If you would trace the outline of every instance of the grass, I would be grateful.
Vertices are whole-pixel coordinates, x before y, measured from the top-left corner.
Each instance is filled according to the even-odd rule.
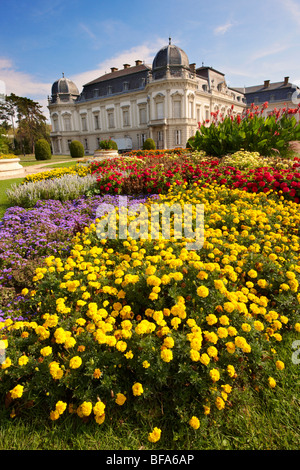
[[[239,391],[235,398],[236,403],[232,409],[221,414],[214,420],[200,426],[198,431],[191,430],[183,435],[177,434],[170,425],[169,430],[164,430],[163,438],[156,444],[149,443],[147,438],[149,429],[146,423],[142,426],[138,426],[135,422],[124,422],[120,419],[117,426],[110,423],[108,417],[104,424],[100,426],[93,421],[86,423],[76,417],[67,414],[61,417],[59,422],[51,422],[48,417],[38,413],[31,417],[7,419],[0,418],[0,450],[137,450],[142,449],[149,450],[154,449],[171,450],[299,450],[300,437],[299,397],[296,399],[292,391],[282,391],[280,398],[266,400],[258,396],[254,391]]]
[[[24,167],[42,164],[45,163],[49,164],[48,163],[64,161],[68,162],[69,160],[70,164],[73,159],[68,155],[52,155],[52,156],[51,160],[37,161],[35,158],[34,154],[30,154],[28,155],[19,155],[20,160],[20,164]]]
[[[36,161],[34,155],[28,155],[24,156],[20,156],[22,166],[26,167],[46,163],[51,163],[51,165],[45,167],[45,171],[50,168],[58,168],[71,167],[77,165],[77,159],[74,159],[69,156],[63,156],[57,155],[53,156],[50,161]],[[13,178],[15,179],[0,180],[0,219],[2,218],[5,212],[9,205],[6,195],[6,190],[10,188],[12,184],[21,182],[24,178]],[[62,163],[54,163],[64,160],[66,161]]]
[[[10,206],[8,200],[6,196],[6,190],[11,187],[12,184],[16,183],[20,183],[23,179],[24,178],[17,178],[13,179],[5,180],[0,181],[0,219],[2,218],[5,212]]]

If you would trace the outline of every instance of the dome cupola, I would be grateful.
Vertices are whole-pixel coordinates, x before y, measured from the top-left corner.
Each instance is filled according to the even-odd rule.
[[[62,78],[55,81],[52,86],[51,93],[51,103],[55,103],[59,101],[62,102],[66,102],[73,101],[77,99],[79,95],[79,91],[77,87],[73,81],[65,77],[64,78],[64,72]]]
[[[152,68],[152,73],[153,79],[165,78],[167,70],[169,70],[171,76],[182,76],[183,69],[190,70],[189,60],[186,53],[182,49],[175,45],[171,44],[171,38],[169,38],[169,44],[160,49],[157,53],[153,61]]]

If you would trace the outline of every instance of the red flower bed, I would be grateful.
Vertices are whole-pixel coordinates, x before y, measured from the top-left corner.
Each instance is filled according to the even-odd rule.
[[[215,182],[234,188],[238,188],[250,192],[267,192],[271,190],[280,193],[286,198],[300,203],[300,158],[295,158],[291,169],[277,169],[270,167],[263,167],[242,171],[232,166],[222,166],[219,159],[213,159],[196,163],[187,156],[179,156],[175,159],[171,159],[162,154],[136,157],[134,161],[130,161],[120,158],[92,164],[92,173],[100,175],[97,180],[99,193],[104,194],[150,194],[166,193],[172,184],[179,186],[184,183],[191,184],[205,184]]]

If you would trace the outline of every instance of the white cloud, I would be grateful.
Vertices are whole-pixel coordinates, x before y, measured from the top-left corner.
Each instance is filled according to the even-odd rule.
[[[222,35],[226,33],[233,25],[233,23],[231,22],[226,22],[228,23],[219,26],[214,29],[214,34],[218,35]]]
[[[293,19],[300,27],[300,7],[299,2],[297,2],[294,0],[279,0],[279,2],[282,6],[288,13],[291,17],[292,21]]]
[[[144,44],[124,51],[100,63],[96,69],[91,70],[80,73],[67,78],[72,79],[77,86],[80,92],[82,87],[82,86],[91,81],[106,73],[110,72],[111,67],[123,68],[123,64],[127,63],[131,65],[135,65],[135,60],[141,60],[145,62],[145,64],[149,64],[151,65],[155,55],[162,46],[166,44],[165,39],[158,38],[154,43],[148,44]]]
[[[49,111],[47,107],[48,102],[47,98],[51,93],[52,83],[39,81],[36,77],[28,73],[18,70],[12,60],[6,57],[0,57],[0,81],[5,82],[6,94],[14,93],[19,96],[25,96],[34,100],[41,104],[44,115],[49,119]],[[124,51],[100,63],[97,68],[79,73],[72,76],[67,77],[74,81],[81,93],[83,85],[110,71],[111,67],[123,68],[123,64],[127,63],[134,66],[136,60],[141,60],[151,65],[155,55],[162,46],[166,45],[166,40],[158,37],[155,42],[150,44],[146,43],[142,45]]]
[[[96,36],[88,26],[83,23],[80,23],[79,25],[80,29],[88,35],[88,37],[94,40],[98,39],[97,38]]]
[[[289,44],[275,43],[264,49],[260,49],[251,55],[249,60],[253,61],[267,57],[271,55],[277,54],[284,51],[288,49],[290,45]]]
[[[0,79],[5,83],[6,93],[9,96],[12,92],[18,96],[25,96],[34,100],[41,104],[44,115],[48,118],[47,97],[51,92],[51,88],[52,84],[39,81],[33,76],[27,73],[17,70],[12,60],[3,56],[0,60]]]

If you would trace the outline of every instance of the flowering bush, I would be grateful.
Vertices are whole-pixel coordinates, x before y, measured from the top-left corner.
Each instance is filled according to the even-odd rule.
[[[300,332],[300,298],[299,291],[300,269],[298,226],[300,222],[298,206],[294,202],[270,198],[264,193],[254,194],[218,185],[195,186],[189,190],[186,183],[179,187],[175,183],[166,196],[161,196],[160,201],[166,204],[180,203],[205,204],[205,243],[200,251],[186,250],[186,238],[177,239],[171,229],[171,239],[147,238],[107,239],[97,232],[98,221],[76,234],[68,258],[52,255],[36,270],[33,289],[24,292],[31,315],[27,321],[4,320],[1,325],[1,338],[6,347],[6,358],[0,370],[0,396],[12,418],[41,404],[48,409],[49,419],[56,421],[65,413],[71,413],[86,421],[93,419],[100,425],[108,418],[135,416],[136,420],[151,421],[150,442],[157,442],[165,425],[172,419],[173,427],[183,424],[197,430],[208,417],[234,406],[233,393],[243,387],[251,387],[276,393],[276,387],[284,381],[283,372],[285,365],[280,352],[281,344],[288,344],[291,334]],[[149,211],[158,209],[150,200],[145,206]],[[134,216],[127,214],[127,224],[134,222]]]
[[[263,155],[271,155],[279,151],[283,156],[289,152],[289,141],[300,140],[300,123],[296,121],[295,114],[300,113],[300,106],[292,110],[285,109],[272,111],[267,117],[262,116],[263,111],[268,107],[267,101],[260,110],[253,104],[244,114],[235,116],[231,114],[221,117],[219,111],[211,113],[213,120],[207,126],[208,122],[199,123],[199,129],[190,144],[193,149],[204,150],[210,155],[220,157],[240,150],[241,148],[248,151],[258,152]]]
[[[65,174],[57,178],[49,179],[51,178],[42,179],[35,182],[29,182],[22,184],[14,184],[6,192],[9,204],[24,207],[32,207],[40,200],[45,200],[50,199],[64,201],[74,199],[83,195],[95,185],[96,181],[96,177],[92,175],[80,176],[77,174]]]

